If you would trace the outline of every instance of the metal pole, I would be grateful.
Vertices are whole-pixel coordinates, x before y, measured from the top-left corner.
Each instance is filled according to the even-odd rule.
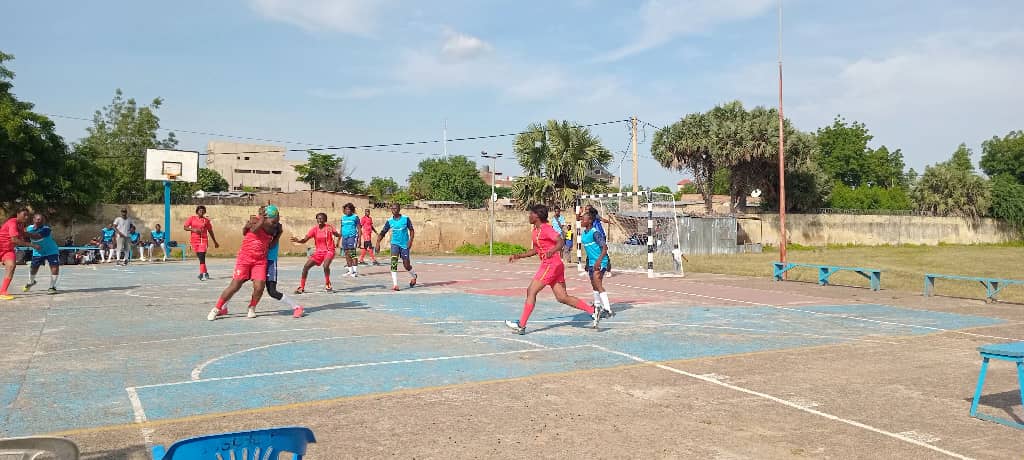
[[[782,47],[782,0],[779,0],[778,9],[778,77],[779,105],[778,109],[779,123],[778,157],[779,169],[779,200],[780,262],[786,263],[787,253],[786,212],[785,177],[784,118],[783,111],[783,70]]]
[[[493,241],[494,219],[495,195],[495,179],[496,157],[492,157],[491,176],[490,214],[489,249],[490,256],[493,256]]]
[[[637,117],[633,116],[631,119],[631,140],[633,169],[633,181],[632,190],[634,194],[633,199],[633,208],[637,210],[639,205],[638,164],[637,135],[637,128],[638,122]]]
[[[165,237],[164,241],[166,242],[171,241],[171,226],[170,222],[171,210],[171,182],[166,180],[164,182],[164,227]]]

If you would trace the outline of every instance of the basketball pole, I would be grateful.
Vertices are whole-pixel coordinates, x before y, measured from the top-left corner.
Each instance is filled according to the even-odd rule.
[[[163,182],[164,188],[164,230],[165,234],[164,237],[165,245],[171,241],[171,226],[170,222],[171,210],[171,181],[166,180]],[[163,249],[165,250],[169,249],[169,245]]]
[[[783,99],[783,70],[782,47],[782,0],[778,1],[778,86],[779,104],[778,108],[779,124],[778,156],[779,172],[779,226],[780,262],[785,263],[787,258],[786,211],[785,180],[785,163],[784,130]]]

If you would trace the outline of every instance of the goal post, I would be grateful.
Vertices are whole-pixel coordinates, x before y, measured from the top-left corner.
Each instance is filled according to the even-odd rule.
[[[672,251],[675,247],[680,247],[679,224],[681,214],[672,194],[646,191],[580,195],[576,199],[577,220],[574,240],[576,244],[577,265],[579,270],[584,270],[584,253],[580,236],[581,224],[579,218],[587,205],[593,206],[597,211],[606,234],[611,265],[615,271],[645,272],[648,277],[682,276],[681,265],[677,266],[674,262]]]

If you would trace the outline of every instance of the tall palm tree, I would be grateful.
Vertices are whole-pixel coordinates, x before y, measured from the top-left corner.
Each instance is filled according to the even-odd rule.
[[[714,142],[712,122],[708,114],[694,113],[686,116],[679,121],[656,132],[654,136],[651,149],[654,157],[663,167],[679,170],[690,169],[693,174],[695,186],[704,199],[707,212],[712,212],[712,180],[715,173],[723,159]]]
[[[604,184],[603,180],[594,178],[590,174],[593,170],[606,167],[612,159],[612,154],[589,129],[577,126],[567,121],[548,120],[545,124],[531,124],[524,133],[517,135],[514,144],[516,158],[526,175],[514,181],[512,193],[520,207],[525,208],[534,203],[556,204],[564,207],[571,206],[578,194],[593,191]]]

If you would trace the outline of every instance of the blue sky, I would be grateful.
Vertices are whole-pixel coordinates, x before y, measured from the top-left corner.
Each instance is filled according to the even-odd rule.
[[[660,126],[735,98],[749,105],[776,105],[776,0],[558,1],[237,0],[209,2],[180,0],[175,2],[103,1],[7,2],[0,49],[14,55],[15,91],[45,113],[90,117],[94,110],[109,102],[116,87],[140,101],[163,97],[162,126],[323,145],[364,145],[440,138],[444,119],[451,138],[521,131],[530,123],[556,117],[589,124],[634,116]],[[903,149],[908,165],[917,168],[947,158],[961,141],[980,152],[980,141],[1024,126],[1024,24],[1024,1],[833,1],[785,0],[786,115],[805,131],[829,124],[836,113],[866,123],[878,144]],[[353,150],[347,154],[359,177],[392,176],[402,182],[422,155]],[[683,174],[662,168],[648,156],[652,129],[641,136],[640,182],[645,185],[672,184]],[[617,157],[611,168],[614,173],[630,139],[625,123],[593,128]],[[511,152],[512,137],[449,144],[449,153]],[[84,135],[87,122],[55,118],[60,133],[72,141]],[[179,134],[182,148],[203,151],[211,136]],[[514,175],[520,172],[512,159],[502,159],[497,169]],[[398,149],[436,155],[440,144]],[[629,160],[623,170],[629,183]]]

